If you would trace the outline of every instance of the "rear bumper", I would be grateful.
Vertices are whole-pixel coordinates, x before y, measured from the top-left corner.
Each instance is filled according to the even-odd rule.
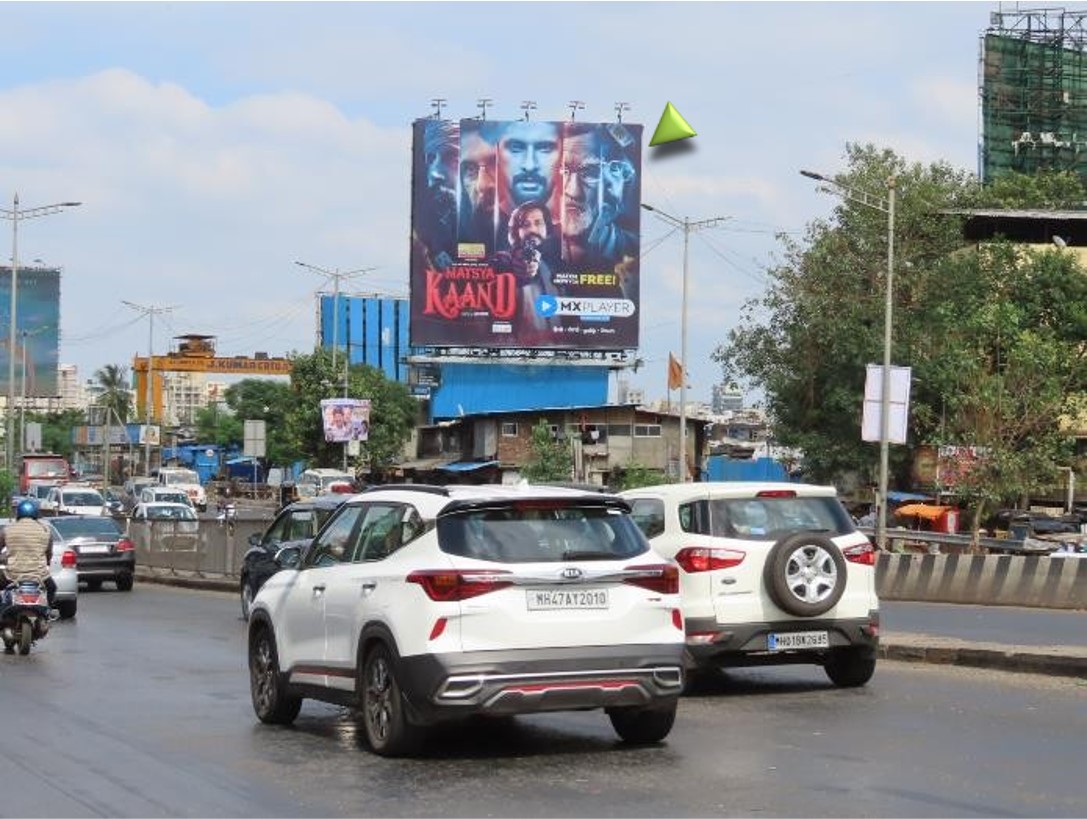
[[[133,574],[135,570],[135,556],[132,552],[120,555],[80,556],[77,568],[79,580],[84,581],[90,579],[107,579],[115,577],[120,574]]]
[[[516,650],[402,657],[400,683],[414,722],[423,724],[475,714],[502,715],[631,706],[645,706],[678,698],[683,688],[683,645],[672,646],[648,645],[607,646],[533,650]]]
[[[866,618],[792,620],[766,623],[722,624],[713,619],[692,619],[686,621],[688,665],[750,666],[824,662],[829,651],[839,648],[862,647],[877,648],[879,641],[879,613],[873,609]],[[769,634],[827,631],[829,647],[823,648],[770,651],[768,647]]]

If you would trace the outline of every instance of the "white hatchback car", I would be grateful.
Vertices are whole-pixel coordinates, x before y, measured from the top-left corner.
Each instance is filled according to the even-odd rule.
[[[629,490],[619,494],[631,503],[635,520],[656,550],[680,565],[680,588],[686,627],[687,665],[692,670],[746,666],[809,663],[822,665],[831,682],[843,687],[865,685],[875,671],[879,629],[879,603],[875,588],[875,553],[867,537],[856,530],[833,487],[791,483],[709,482],[665,485]]]
[[[252,702],[258,718],[265,723],[292,723],[305,697],[358,707],[371,748],[382,756],[408,753],[416,746],[424,725],[467,716],[605,709],[618,735],[630,743],[658,742],[670,732],[683,682],[683,626],[678,593],[678,569],[652,550],[631,519],[627,503],[608,495],[530,486],[414,486],[378,487],[349,499],[331,517],[308,547],[287,546],[275,557],[282,570],[271,576],[252,602],[248,644]]]

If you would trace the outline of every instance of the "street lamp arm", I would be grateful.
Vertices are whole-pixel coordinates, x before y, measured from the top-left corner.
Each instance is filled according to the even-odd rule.
[[[888,213],[890,208],[889,199],[878,197],[861,189],[851,187],[819,173],[802,169],[798,172],[803,176],[829,185],[834,189],[818,188],[824,191],[838,194],[849,200],[884,213]],[[893,187],[894,176],[888,180],[888,187]]]
[[[0,218],[11,220],[20,220],[45,216],[57,213],[67,208],[80,206],[82,202],[65,202],[25,209],[21,208],[17,211],[10,209],[0,208]]]

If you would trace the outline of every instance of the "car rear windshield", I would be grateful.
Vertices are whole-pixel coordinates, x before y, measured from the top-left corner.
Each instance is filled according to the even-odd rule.
[[[56,530],[65,538],[88,536],[117,538],[121,533],[119,528],[112,518],[105,517],[85,518],[75,518],[57,517],[49,519]]]
[[[766,496],[749,498],[709,499],[681,505],[678,510],[680,526],[684,531],[713,536],[755,540],[777,539],[795,531],[813,531],[835,536],[855,531],[852,521],[837,497]]]
[[[461,512],[438,518],[439,547],[448,554],[488,561],[510,563],[559,562],[577,560],[624,560],[648,552],[648,545],[629,515],[613,508],[596,506],[582,507],[563,504],[523,502],[512,505]]]
[[[100,506],[104,504],[102,496],[97,493],[89,492],[65,492],[62,496],[62,504],[69,506]]]

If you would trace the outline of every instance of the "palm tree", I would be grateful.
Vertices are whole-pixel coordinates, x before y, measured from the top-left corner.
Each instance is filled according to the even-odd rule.
[[[129,388],[126,369],[123,365],[109,364],[97,370],[94,374],[95,383],[102,391],[96,403],[100,406],[110,409],[110,421],[118,419],[123,423],[128,421],[132,408],[132,395]]]

